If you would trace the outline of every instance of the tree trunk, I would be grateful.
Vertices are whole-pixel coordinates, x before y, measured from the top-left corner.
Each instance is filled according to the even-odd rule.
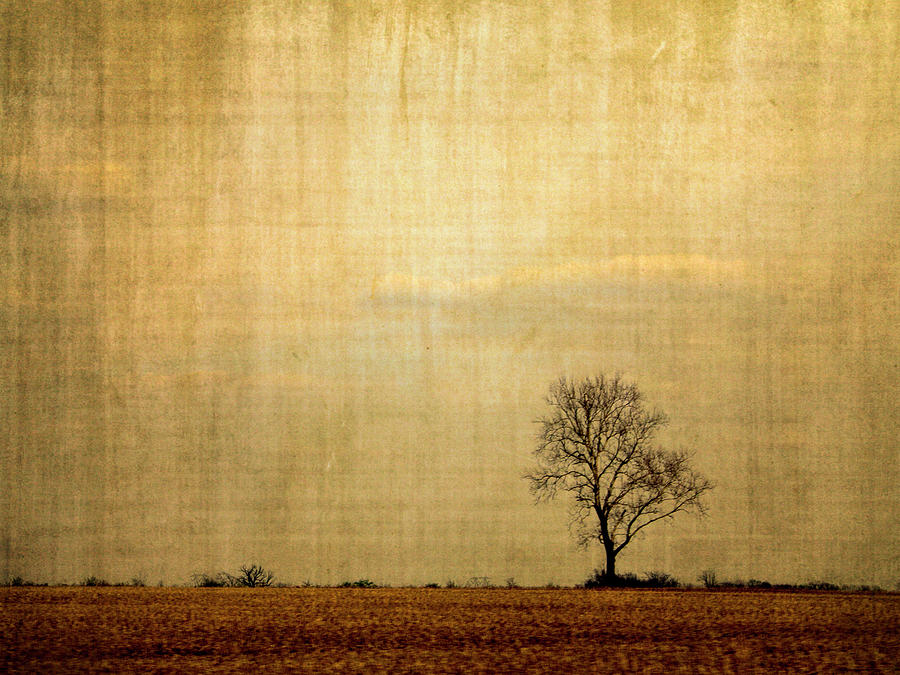
[[[605,545],[606,559],[606,565],[604,577],[609,582],[615,581],[616,577],[615,563],[616,553],[613,546],[609,545]]]

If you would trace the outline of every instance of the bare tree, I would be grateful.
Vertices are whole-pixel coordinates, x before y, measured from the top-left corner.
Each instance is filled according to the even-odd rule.
[[[713,485],[691,467],[687,453],[667,451],[654,444],[655,434],[669,421],[662,411],[645,409],[641,394],[633,384],[624,383],[619,377],[607,378],[602,375],[575,383],[563,378],[552,385],[547,400],[552,412],[540,420],[539,443],[535,451],[539,464],[525,476],[537,501],[553,499],[560,491],[569,492],[574,499],[571,511],[571,521],[581,547],[599,539],[606,555],[605,580],[614,582],[616,556],[647,526],[685,511],[705,512],[701,498]]]
[[[274,579],[274,574],[258,565],[254,564],[249,566],[245,565],[241,566],[239,574],[231,578],[233,586],[256,587],[266,587],[271,586]]]

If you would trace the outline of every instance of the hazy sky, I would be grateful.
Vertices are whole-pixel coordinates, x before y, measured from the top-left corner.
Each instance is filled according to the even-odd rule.
[[[576,583],[604,561],[600,551],[579,552],[567,531],[565,503],[534,506],[525,480],[548,385],[558,377],[620,372],[671,416],[666,443],[695,449],[695,466],[717,484],[707,518],[657,526],[620,556],[620,571],[665,570],[688,582],[709,567],[723,578],[881,583],[900,582],[900,456],[898,438],[900,139],[900,6],[896,3],[734,2],[707,3],[507,2],[0,2],[0,280],[2,463],[0,467],[0,574],[72,582],[90,574],[181,583],[192,575],[261,562],[285,581],[333,582],[364,577],[388,584],[461,581],[477,575],[529,584]]]

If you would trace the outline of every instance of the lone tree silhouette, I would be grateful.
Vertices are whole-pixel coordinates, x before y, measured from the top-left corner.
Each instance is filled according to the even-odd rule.
[[[245,565],[241,566],[239,574],[230,578],[234,585],[254,588],[257,587],[266,587],[271,586],[274,580],[274,574],[270,571],[265,569],[259,565],[254,564],[249,566]]]
[[[616,579],[616,556],[647,526],[685,511],[706,512],[701,497],[714,486],[690,467],[688,453],[664,450],[653,443],[657,431],[669,422],[664,412],[645,409],[642,395],[633,384],[624,383],[617,375],[612,379],[601,376],[574,382],[562,378],[551,386],[547,401],[552,413],[540,419],[539,443],[535,451],[539,464],[525,476],[538,501],[551,500],[561,491],[571,493],[574,499],[570,515],[580,547],[599,539],[606,555],[605,582],[614,583]]]

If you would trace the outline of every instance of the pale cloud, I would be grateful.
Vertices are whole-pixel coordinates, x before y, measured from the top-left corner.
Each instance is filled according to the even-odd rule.
[[[749,280],[747,263],[741,258],[722,259],[696,254],[665,254],[661,255],[625,255],[588,260],[574,260],[555,265],[520,266],[494,275],[485,275],[464,279],[458,279],[392,272],[374,280],[371,294],[373,298],[402,297],[439,299],[483,295],[521,288],[578,285],[593,282],[677,281],[693,284],[743,284]]]

